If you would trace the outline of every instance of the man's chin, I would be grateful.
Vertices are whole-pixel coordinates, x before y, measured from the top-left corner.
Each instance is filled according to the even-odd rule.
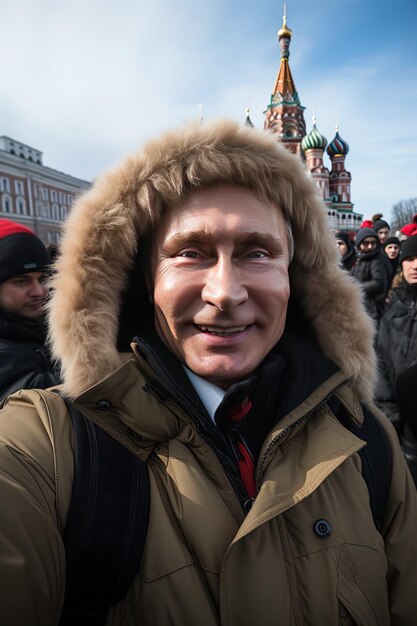
[[[22,311],[21,316],[35,321],[39,319],[44,316],[45,312],[45,309],[46,308],[42,307],[38,309],[26,309],[23,313]]]
[[[201,361],[198,363],[194,363],[187,364],[187,367],[197,375],[208,382],[221,388],[226,389],[250,375],[254,371],[255,367],[242,367],[241,365],[223,364],[219,363],[208,366],[201,365]]]

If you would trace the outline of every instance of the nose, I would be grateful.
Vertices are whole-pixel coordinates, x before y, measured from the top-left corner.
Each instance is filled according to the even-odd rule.
[[[30,295],[33,297],[44,297],[47,295],[48,291],[48,287],[46,283],[47,282],[42,282],[38,279],[34,279],[31,283]]]
[[[222,311],[230,311],[244,302],[248,299],[248,292],[242,281],[241,271],[234,267],[233,259],[219,258],[215,264],[207,270],[206,279],[202,291],[202,300],[208,304],[215,306]]]

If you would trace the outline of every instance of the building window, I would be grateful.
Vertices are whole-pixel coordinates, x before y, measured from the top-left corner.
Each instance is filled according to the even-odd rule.
[[[73,201],[73,197],[72,194],[67,194],[67,204],[70,205],[71,205]]]
[[[4,177],[0,177],[0,191],[3,192],[10,193],[10,181],[8,178]]]
[[[57,202],[58,197],[57,195],[57,191],[55,190],[51,190],[50,193],[51,202]]]
[[[24,196],[24,185],[23,181],[15,180],[14,184],[15,188],[15,194],[19,196]]]
[[[42,199],[46,201],[50,200],[49,199],[48,189],[46,188],[41,187],[40,190]]]
[[[26,214],[26,203],[24,198],[20,197],[19,196],[16,200],[16,213],[21,214]]]
[[[1,203],[2,207],[2,211],[7,213],[11,213],[13,209],[12,200],[11,196],[7,194],[3,194]]]

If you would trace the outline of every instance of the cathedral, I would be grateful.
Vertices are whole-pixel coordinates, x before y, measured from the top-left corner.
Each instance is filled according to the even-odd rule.
[[[354,212],[351,200],[351,174],[345,168],[345,160],[349,150],[347,142],[340,136],[338,127],[332,141],[328,144],[326,139],[319,131],[314,117],[312,130],[307,134],[303,107],[296,89],[289,64],[290,51],[289,50],[292,34],[287,25],[285,10],[282,27],[277,33],[281,51],[280,65],[271,98],[265,113],[264,130],[276,134],[277,140],[283,143],[285,147],[302,158],[321,191],[328,215],[329,226],[332,231],[358,231],[364,216]],[[325,150],[330,159],[331,169],[325,166],[324,160]],[[252,126],[248,110],[245,124]]]

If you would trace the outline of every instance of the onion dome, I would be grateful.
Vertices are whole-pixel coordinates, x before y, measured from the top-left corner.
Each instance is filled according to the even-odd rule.
[[[327,154],[331,157],[342,155],[347,155],[349,151],[349,146],[346,141],[341,138],[337,130],[334,138],[327,148]]]
[[[311,149],[318,149],[325,150],[327,143],[327,139],[321,134],[317,128],[316,124],[314,122],[311,132],[304,137],[301,143],[301,147],[304,152]]]
[[[280,39],[284,37],[290,39],[291,39],[292,35],[292,31],[287,26],[287,20],[286,15],[284,15],[283,20],[283,24],[281,28],[278,32],[278,39]]]

